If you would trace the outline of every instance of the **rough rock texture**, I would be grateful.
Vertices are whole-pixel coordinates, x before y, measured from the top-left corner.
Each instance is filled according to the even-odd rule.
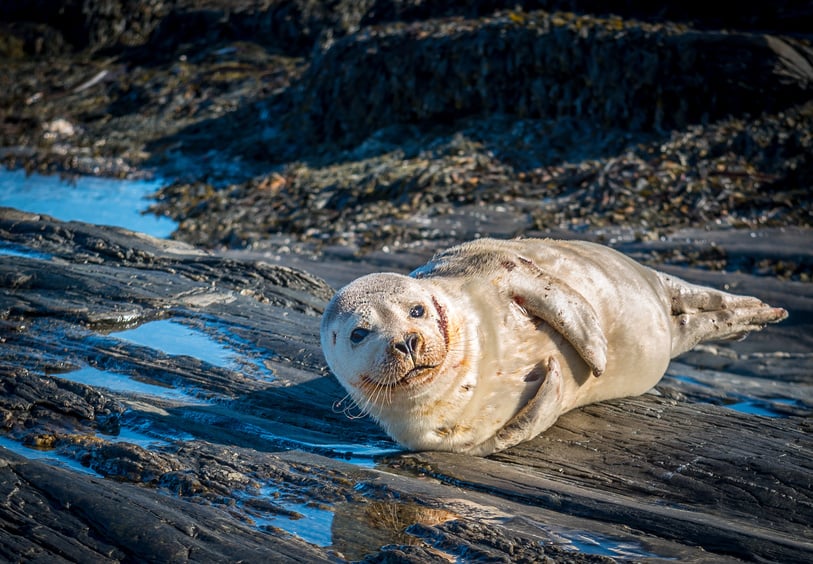
[[[337,257],[280,265],[243,253],[226,256],[113,228],[55,221],[49,217],[0,208],[0,236],[16,252],[0,255],[0,411],[3,433],[0,437],[0,555],[74,560],[209,561],[227,557],[251,560],[408,562],[464,560],[605,562],[655,557],[688,560],[718,558],[802,561],[813,556],[810,522],[810,359],[813,348],[813,293],[806,283],[671,267],[680,276],[757,295],[790,310],[790,320],[741,342],[700,349],[675,361],[655,394],[593,405],[564,416],[553,429],[532,441],[485,459],[429,453],[402,454],[371,420],[348,417],[342,403],[343,391],[327,372],[318,347],[318,315],[331,293],[313,271],[337,283],[374,268],[407,271],[418,259],[404,255],[383,255],[378,264]],[[125,332],[138,326],[148,330],[168,321],[209,339],[208,348],[227,347],[240,362],[219,363],[199,358],[201,351],[167,352],[162,341],[142,343]],[[768,419],[724,407],[745,401],[775,417]],[[759,250],[760,239],[739,238],[741,247]],[[792,252],[810,255],[810,246]]]

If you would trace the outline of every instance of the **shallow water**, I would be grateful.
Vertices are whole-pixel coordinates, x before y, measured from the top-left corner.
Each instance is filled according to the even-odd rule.
[[[246,344],[240,351],[229,345],[236,345],[235,340],[228,330],[219,324],[207,323],[206,327],[215,333],[223,335],[229,343],[216,339],[206,331],[176,319],[166,319],[149,322],[134,328],[110,333],[111,336],[162,352],[170,356],[184,355],[193,357],[218,367],[243,373],[268,381],[273,380],[273,373],[261,363],[262,351],[253,350]]]
[[[663,381],[672,384],[693,401],[715,405],[749,415],[777,418],[781,418],[808,413],[810,408],[806,401],[799,399],[804,393],[799,387],[789,383],[772,380],[766,383],[763,378],[731,374],[720,371],[695,368],[675,363],[671,369],[677,373],[667,373]]]
[[[171,356],[185,355],[197,358],[215,366],[230,369],[237,369],[236,353],[215,340],[205,333],[194,328],[174,320],[159,320],[146,323],[135,328],[116,332],[111,332],[110,335],[146,347],[152,348]]]
[[[334,458],[362,467],[372,468],[376,466],[376,458],[383,456],[392,455],[403,451],[395,445],[389,446],[381,446],[346,443],[315,443],[281,437],[261,430],[258,435],[271,442],[289,445],[289,448],[296,448]]]
[[[97,388],[103,388],[115,392],[139,396],[149,396],[186,404],[204,405],[209,403],[183,390],[151,384],[139,381],[124,375],[89,367],[83,367],[78,370],[59,374],[57,377]]]
[[[638,542],[611,538],[603,535],[581,531],[558,531],[558,535],[567,540],[565,547],[581,553],[602,556],[607,556],[612,558],[635,559],[647,558],[668,559],[648,551]]]
[[[31,460],[39,460],[68,469],[98,477],[102,476],[90,468],[84,466],[75,460],[66,456],[62,456],[53,450],[46,450],[27,447],[5,436],[0,435],[0,446],[19,455]]]
[[[297,438],[273,433],[259,426],[248,423],[241,423],[235,429],[246,435],[256,437],[273,445],[282,450],[301,450],[344,461],[360,467],[375,467],[377,458],[382,456],[391,455],[402,451],[394,443],[372,444],[340,443],[324,443],[312,442]],[[183,414],[188,418],[203,424],[215,426],[221,425],[222,420],[218,415],[196,411],[190,411]]]
[[[0,241],[0,256],[6,256],[28,258],[43,260],[51,260],[54,256],[34,250],[22,245],[17,244],[4,241]]]
[[[170,443],[164,439],[156,438],[126,427],[121,427],[118,432],[114,435],[102,433],[97,433],[96,436],[101,439],[113,443],[127,443],[134,444],[146,449],[169,445]]]
[[[168,218],[142,213],[150,205],[146,197],[160,188],[163,183],[155,180],[125,180],[97,177],[80,176],[69,182],[55,175],[27,174],[21,170],[11,171],[0,168],[0,206],[15,208],[24,211],[49,215],[65,221],[81,221],[94,224],[118,226],[166,239],[176,228],[176,224]]]
[[[332,526],[335,512],[311,506],[307,504],[288,501],[284,496],[279,496],[279,489],[274,486],[264,486],[260,492],[260,497],[267,498],[282,509],[298,514],[292,516],[252,511],[252,517],[257,527],[262,528],[272,527],[281,529],[306,541],[321,547],[333,545]]]
[[[785,398],[749,399],[729,404],[723,404],[724,407],[748,414],[776,418],[789,417],[788,413],[779,410],[773,405],[793,407],[802,407],[803,404],[799,401],[794,399]]]

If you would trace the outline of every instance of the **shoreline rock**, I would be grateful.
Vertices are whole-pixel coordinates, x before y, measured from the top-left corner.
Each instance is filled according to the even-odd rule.
[[[399,451],[371,420],[348,417],[338,405],[344,393],[326,370],[319,348],[317,314],[331,293],[317,274],[346,275],[383,266],[336,255],[312,263],[270,264],[269,259],[243,252],[223,255],[122,230],[0,208],[0,237],[42,257],[0,256],[0,368],[2,440],[0,444],[0,521],[16,524],[0,537],[0,554],[85,556],[100,550],[99,560],[204,559],[229,552],[252,558],[380,561],[391,557],[442,558],[449,554],[477,554],[496,559],[548,557],[583,562],[612,562],[609,557],[574,551],[571,539],[596,536],[617,559],[726,557],[795,560],[813,555],[809,505],[811,376],[806,368],[813,346],[813,286],[748,275],[724,275],[683,267],[670,267],[679,276],[763,297],[790,310],[790,320],[742,341],[697,350],[673,363],[656,392],[575,410],[542,437],[487,459]],[[217,366],[188,354],[174,354],[130,340],[120,331],[162,319],[184,324],[236,348],[251,365]],[[18,454],[34,447],[87,469],[91,475],[20,457],[7,449],[15,442]],[[407,271],[418,258],[392,253],[380,255],[389,270]],[[724,407],[747,399],[776,416],[770,420]],[[310,523],[321,533],[313,538],[293,523]],[[744,250],[753,239],[731,232]],[[134,525],[150,534],[133,535]]]

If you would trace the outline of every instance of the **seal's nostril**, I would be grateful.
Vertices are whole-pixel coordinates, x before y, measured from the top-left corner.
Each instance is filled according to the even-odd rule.
[[[417,352],[417,350],[420,344],[420,336],[416,333],[410,333],[405,336],[405,342],[407,347],[411,353]]]
[[[404,340],[401,342],[393,342],[391,346],[395,351],[397,351],[406,356],[413,356],[417,351],[421,342],[421,336],[416,333],[409,333],[404,336]]]

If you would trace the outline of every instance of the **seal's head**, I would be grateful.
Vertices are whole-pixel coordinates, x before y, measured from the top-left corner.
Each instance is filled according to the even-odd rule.
[[[424,281],[397,274],[384,273],[363,276],[338,291],[325,310],[321,325],[321,344],[328,365],[359,407],[379,419],[384,410],[410,408],[423,397],[437,393],[449,355],[450,327],[445,300],[439,289]]]

